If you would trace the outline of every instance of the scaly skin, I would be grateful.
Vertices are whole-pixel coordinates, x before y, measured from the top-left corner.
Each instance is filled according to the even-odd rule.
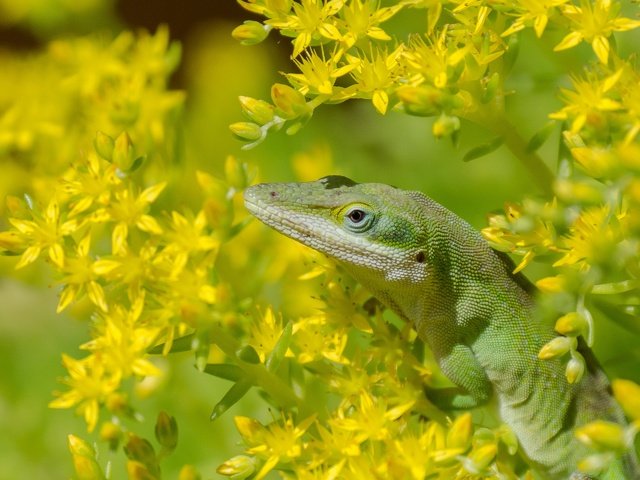
[[[431,348],[444,374],[459,388],[440,390],[431,399],[442,408],[468,408],[483,404],[495,396],[501,418],[514,432],[528,461],[544,479],[591,478],[577,472],[577,462],[589,453],[573,435],[574,428],[599,418],[624,423],[623,415],[610,394],[609,382],[586,346],[579,347],[589,365],[581,382],[571,385],[566,381],[563,364],[557,359],[540,360],[537,355],[543,345],[555,336],[551,327],[535,321],[531,286],[524,277],[512,275],[513,265],[506,256],[493,250],[468,223],[421,193],[405,191],[383,184],[357,184],[347,178],[334,176],[307,183],[263,184],[247,188],[244,203],[253,215],[280,232],[339,261],[347,271],[367,288],[385,305],[414,325],[419,335]],[[628,458],[622,463],[613,466],[601,479],[640,478],[636,459]]]

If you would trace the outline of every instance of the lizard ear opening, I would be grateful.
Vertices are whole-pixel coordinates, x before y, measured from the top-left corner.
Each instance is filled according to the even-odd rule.
[[[422,251],[421,251],[417,253],[416,258],[416,262],[420,263],[424,263],[426,259],[426,256],[424,252]]]

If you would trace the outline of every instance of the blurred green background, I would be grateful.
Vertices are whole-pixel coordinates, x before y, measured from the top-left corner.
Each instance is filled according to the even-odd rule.
[[[221,172],[226,156],[232,154],[258,168],[260,180],[283,181],[341,173],[360,181],[378,181],[425,192],[478,227],[484,226],[486,213],[500,209],[505,201],[515,201],[537,193],[533,182],[505,148],[501,148],[487,156],[464,164],[462,159],[466,150],[492,138],[479,126],[464,124],[457,149],[447,141],[436,141],[431,134],[431,120],[411,117],[391,111],[385,118],[377,114],[369,102],[356,102],[318,109],[311,122],[296,135],[274,134],[252,151],[244,151],[228,130],[228,124],[240,120],[239,94],[268,99],[272,83],[282,80],[279,71],[291,71],[289,41],[274,37],[255,47],[242,47],[229,35],[234,27],[251,16],[230,0],[155,1],[149,2],[94,0],[0,0],[0,49],[14,56],[28,56],[42,49],[50,39],[99,32],[115,35],[120,30],[145,28],[152,32],[161,24],[168,24],[172,38],[181,41],[184,60],[172,80],[172,88],[185,90],[187,95],[183,124],[185,162],[190,166],[216,174]],[[62,352],[79,357],[78,346],[88,339],[88,325],[68,315],[55,315],[57,293],[45,268],[30,268],[17,275],[12,271],[13,259],[0,258],[0,366],[0,480],[69,478],[73,472],[65,438],[71,432],[87,438],[85,424],[70,411],[48,409],[53,391],[60,388],[56,378],[65,374],[59,359]],[[211,408],[229,386],[223,381],[196,373],[190,357],[173,357],[164,395],[140,401],[141,411],[155,412],[163,408],[177,418],[181,433],[177,452],[163,464],[165,478],[175,478],[181,465],[188,463],[196,465],[205,478],[217,478],[215,467],[241,450],[232,420],[235,414],[266,416],[256,396],[250,395],[214,424],[208,422]],[[580,63],[581,48],[562,56],[551,56],[538,42],[526,37],[511,81],[517,92],[508,102],[510,117],[526,139],[545,124],[547,115],[561,106],[556,94],[559,84],[568,84],[565,61]],[[606,335],[598,335],[598,353],[608,367],[624,372],[625,364],[613,356],[622,332],[605,322]],[[551,167],[555,169],[558,133],[540,151]],[[112,478],[122,478],[124,454],[115,454]],[[394,21],[421,24],[423,19],[404,16]],[[152,436],[153,419],[146,420],[147,436]],[[543,267],[533,267],[527,273],[541,276]]]

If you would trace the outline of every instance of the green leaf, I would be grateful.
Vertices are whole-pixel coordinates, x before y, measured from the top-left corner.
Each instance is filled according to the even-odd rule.
[[[463,161],[466,162],[479,158],[488,154],[496,150],[502,145],[503,141],[502,137],[497,137],[489,142],[488,142],[473,148],[468,151],[463,157]]]
[[[538,150],[546,141],[549,137],[555,130],[556,125],[557,124],[553,121],[547,123],[544,127],[532,136],[528,143],[526,147],[526,153],[532,153]]]
[[[292,336],[292,322],[288,322],[284,328],[275,346],[268,356],[265,363],[267,370],[274,372],[277,370],[283,359],[289,347]]]
[[[221,378],[232,381],[237,381],[246,376],[241,368],[236,365],[230,364],[207,364],[203,371],[208,374]]]
[[[249,390],[253,384],[246,378],[239,381],[232,386],[218,403],[214,407],[210,417],[210,421],[214,421],[242,398]]]
[[[254,347],[250,345],[245,345],[240,348],[236,353],[237,357],[241,360],[250,364],[261,364],[260,358]]]
[[[171,348],[168,353],[172,353],[190,351],[193,346],[193,340],[196,334],[188,334],[173,341]],[[164,343],[157,345],[148,350],[148,354],[162,354],[165,344]]]
[[[592,294],[602,294],[607,295],[623,293],[636,289],[640,288],[640,280],[634,279],[630,279],[624,281],[594,285],[591,291]]]

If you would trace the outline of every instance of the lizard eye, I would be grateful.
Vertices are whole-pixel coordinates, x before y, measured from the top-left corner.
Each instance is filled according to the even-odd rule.
[[[344,215],[344,223],[347,228],[355,232],[361,232],[365,231],[371,227],[373,219],[373,215],[360,206],[354,206],[346,211]]]
[[[365,218],[366,214],[363,210],[359,209],[354,209],[347,213],[348,218],[354,223],[359,223]]]

